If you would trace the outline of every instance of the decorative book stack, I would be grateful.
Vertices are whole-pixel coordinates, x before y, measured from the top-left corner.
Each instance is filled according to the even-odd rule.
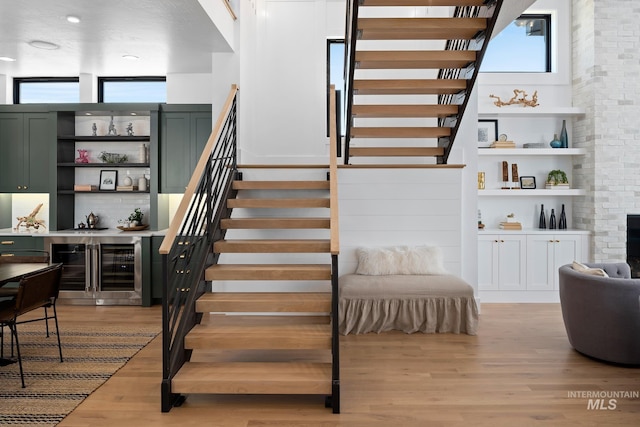
[[[95,185],[85,184],[75,184],[74,187],[74,191],[79,192],[86,192],[97,191],[98,189],[99,188]]]
[[[138,190],[138,186],[130,185],[121,185],[123,186],[118,186],[116,187],[116,191],[136,191]]]
[[[500,229],[509,230],[522,230],[522,226],[521,223],[517,222],[500,222]]]
[[[491,145],[490,147],[493,148],[515,148],[515,142],[511,141],[494,141]]]

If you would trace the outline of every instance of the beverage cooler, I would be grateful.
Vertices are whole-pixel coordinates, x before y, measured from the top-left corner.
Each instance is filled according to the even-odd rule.
[[[74,237],[53,237],[45,238],[45,247],[50,251],[52,263],[63,263],[61,284],[59,297],[61,303],[84,305],[141,305],[142,270],[141,255],[141,237],[102,237],[89,235]]]

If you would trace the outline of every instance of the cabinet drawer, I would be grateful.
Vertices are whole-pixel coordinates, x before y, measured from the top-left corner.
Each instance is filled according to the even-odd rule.
[[[36,249],[43,249],[44,245],[43,238],[26,236],[4,236],[0,238],[0,252],[4,254],[13,250]]]

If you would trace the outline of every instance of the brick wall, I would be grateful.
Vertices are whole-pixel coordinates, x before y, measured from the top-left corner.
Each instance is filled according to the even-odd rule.
[[[640,214],[640,172],[640,133],[639,129],[640,113],[640,27],[636,24],[640,14],[640,3],[623,0],[572,0],[573,26],[573,105],[585,108],[586,114],[584,118],[575,122],[573,132],[573,147],[586,147],[587,155],[576,162],[573,175],[576,185],[587,190],[587,195],[574,202],[573,223],[576,228],[592,231],[591,253],[595,262],[626,260],[626,215],[630,213]]]

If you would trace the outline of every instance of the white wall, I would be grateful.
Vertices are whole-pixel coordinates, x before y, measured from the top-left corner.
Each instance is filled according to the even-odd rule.
[[[211,104],[213,101],[213,93],[214,75],[205,73],[193,74],[175,73],[166,75],[167,99],[167,104]]]

